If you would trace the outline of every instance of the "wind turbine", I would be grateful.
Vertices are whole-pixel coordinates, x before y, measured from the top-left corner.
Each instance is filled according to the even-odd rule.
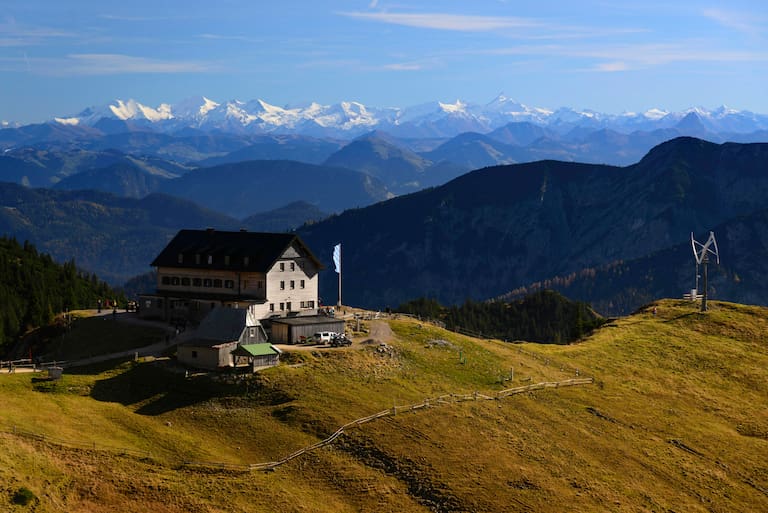
[[[719,253],[715,237],[714,232],[710,231],[708,239],[704,244],[700,243],[694,239],[693,233],[691,233],[691,241],[692,247],[697,264],[697,288],[698,286],[698,266],[703,266],[703,290],[701,308],[702,313],[707,311],[707,296],[708,292],[707,275],[707,265],[709,261],[709,255],[714,255],[716,262],[719,266]]]

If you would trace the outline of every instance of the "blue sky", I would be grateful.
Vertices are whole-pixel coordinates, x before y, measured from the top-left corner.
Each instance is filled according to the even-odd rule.
[[[693,106],[715,107],[722,105],[768,114],[768,2],[762,0],[697,1],[687,0],[593,0],[353,1],[349,0],[219,1],[5,0],[0,11],[0,120],[29,123],[76,113],[88,106],[129,98],[154,107],[164,102],[171,104],[199,94],[217,101],[262,99],[276,105],[352,100],[375,106],[408,106],[432,100],[486,103],[500,92],[530,106],[556,108],[564,105],[613,113],[658,107],[676,111]]]

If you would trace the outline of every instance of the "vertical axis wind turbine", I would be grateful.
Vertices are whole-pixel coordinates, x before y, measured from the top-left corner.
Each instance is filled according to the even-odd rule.
[[[698,266],[702,266],[703,270],[703,290],[701,308],[702,313],[707,311],[708,286],[707,281],[707,266],[710,254],[714,256],[719,266],[719,253],[715,237],[714,232],[710,231],[708,239],[704,244],[700,243],[694,239],[693,233],[691,233],[691,243],[695,258]],[[697,273],[697,286],[698,284],[698,271]]]

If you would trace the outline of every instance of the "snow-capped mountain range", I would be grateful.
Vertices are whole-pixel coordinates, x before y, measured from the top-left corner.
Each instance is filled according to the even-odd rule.
[[[711,110],[697,107],[677,112],[654,108],[640,113],[607,114],[589,110],[581,110],[565,107],[554,110],[526,106],[501,94],[487,104],[473,104],[458,100],[454,103],[432,102],[406,108],[394,107],[387,108],[369,107],[358,102],[342,102],[330,105],[322,105],[314,102],[304,105],[278,107],[260,99],[245,102],[237,100],[218,102],[202,96],[189,98],[175,104],[163,103],[156,107],[144,105],[135,100],[119,100],[103,106],[87,108],[75,116],[54,118],[53,122],[65,125],[94,126],[103,119],[123,121],[132,125],[169,133],[190,128],[208,131],[267,133],[294,133],[318,136],[353,137],[372,130],[381,130],[404,137],[449,137],[468,131],[486,133],[512,122],[524,122],[547,127],[563,133],[578,127],[605,128],[625,133],[641,130],[653,130],[673,127],[685,119],[700,123],[703,131],[745,133],[768,129],[768,115],[730,109],[724,106]]]

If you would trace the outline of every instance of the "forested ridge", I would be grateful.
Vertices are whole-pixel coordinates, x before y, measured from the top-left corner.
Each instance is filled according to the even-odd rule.
[[[95,275],[78,270],[73,260],[62,264],[57,263],[47,254],[39,253],[33,244],[26,242],[20,244],[16,239],[3,236],[0,240],[0,356],[21,335],[30,329],[50,323],[56,314],[69,310],[95,307],[99,298],[123,300],[122,295],[112,289]]]
[[[510,341],[519,340],[547,343],[565,344],[577,340],[590,332],[604,322],[604,318],[595,313],[588,304],[569,300],[557,292],[549,290],[543,290],[531,294],[522,299],[510,302],[498,301],[479,302],[468,300],[460,305],[444,306],[435,300],[422,298],[400,305],[398,311],[438,320],[444,322],[447,329],[458,331],[467,331],[481,335]]]

